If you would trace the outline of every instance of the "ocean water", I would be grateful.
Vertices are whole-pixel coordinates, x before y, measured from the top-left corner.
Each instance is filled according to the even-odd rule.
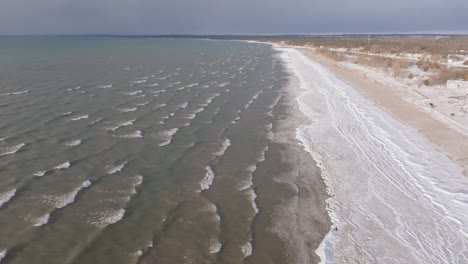
[[[231,41],[96,38],[90,37],[1,37],[0,43],[0,263],[294,263],[298,261],[318,261],[314,251],[329,229],[324,199],[325,188],[315,164],[294,138],[297,119],[293,119],[295,103],[286,90],[290,78],[277,51],[268,45]]]

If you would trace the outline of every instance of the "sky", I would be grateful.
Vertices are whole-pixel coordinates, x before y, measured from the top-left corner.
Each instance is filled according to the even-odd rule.
[[[348,33],[468,33],[468,0],[0,0],[0,34],[136,34],[307,34]]]

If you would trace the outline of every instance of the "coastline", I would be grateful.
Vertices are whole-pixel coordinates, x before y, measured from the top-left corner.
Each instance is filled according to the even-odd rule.
[[[327,200],[327,210],[332,220],[332,228],[316,251],[323,263],[370,263],[382,258],[389,258],[384,263],[395,261],[410,263],[425,262],[440,258],[456,263],[465,244],[463,240],[468,231],[463,221],[468,204],[463,202],[466,195],[463,190],[468,184],[466,177],[466,155],[463,147],[466,141],[461,134],[403,100],[388,87],[383,87],[347,69],[341,68],[324,58],[302,48],[281,46],[272,43],[275,49],[283,52],[283,59],[299,80],[299,87],[302,92],[297,93],[296,100],[300,110],[309,120],[296,128],[296,137],[320,168],[330,196]],[[452,238],[460,242],[460,246],[446,253],[444,247]],[[432,232],[436,235],[430,238],[426,236],[427,232]]]
[[[435,113],[432,114],[405,100],[391,87],[383,83],[368,77],[361,72],[340,66],[339,64],[315,52],[309,48],[301,48],[293,47],[312,60],[317,62],[325,67],[368,99],[375,103],[382,108],[389,114],[403,123],[416,129],[421,134],[426,137],[435,148],[442,152],[455,162],[464,168],[464,175],[468,177],[468,137],[448,124],[440,120]]]

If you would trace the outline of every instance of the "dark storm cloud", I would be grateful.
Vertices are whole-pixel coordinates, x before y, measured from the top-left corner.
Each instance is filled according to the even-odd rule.
[[[230,1],[224,0],[72,0],[0,0],[0,34],[55,34],[59,33],[70,34],[97,33],[126,34],[168,34],[172,33],[185,34],[271,34],[369,32],[468,32],[468,0],[312,0],[291,0],[287,1],[245,0]]]

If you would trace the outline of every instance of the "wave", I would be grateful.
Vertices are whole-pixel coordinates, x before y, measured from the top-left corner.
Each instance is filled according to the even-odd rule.
[[[0,138],[0,141],[3,141],[7,139],[9,137],[4,137],[6,138]]]
[[[142,138],[143,136],[143,132],[139,130],[137,130],[129,134],[120,135],[116,135],[116,137],[127,138]]]
[[[205,177],[200,181],[200,191],[207,190],[208,190],[213,183],[214,179],[214,172],[213,172],[211,167],[209,166],[207,166],[206,169]]]
[[[229,148],[230,145],[231,147],[231,142],[227,137],[223,142],[221,147],[220,150],[214,153],[215,156],[220,156],[224,155],[225,151]]]
[[[69,146],[76,146],[81,144],[82,142],[82,140],[71,140],[73,141],[68,141],[64,143],[64,145]]]
[[[72,88],[68,88],[67,91],[71,91],[81,89],[81,88],[79,85],[78,87]]]
[[[210,254],[214,254],[220,252],[221,248],[222,248],[222,244],[217,240],[215,239],[213,239],[208,242],[208,249]]]
[[[137,110],[139,108],[135,107],[133,108],[121,108],[117,109],[118,111],[123,112],[132,112]]]
[[[152,83],[154,84],[149,84],[145,86],[152,87],[159,86],[159,84],[157,83]]]
[[[99,85],[101,86],[97,86],[97,88],[105,89],[110,88],[114,85]]]
[[[267,145],[261,153],[258,159],[257,158],[257,162],[261,162],[265,161],[265,157],[266,153],[269,149],[269,145],[268,147]]]
[[[172,129],[166,130],[159,132],[155,135],[156,137],[157,138],[161,140],[161,141],[159,144],[159,146],[165,146],[170,144],[174,135],[176,134],[179,129],[178,128],[174,128]]]
[[[125,92],[121,92],[121,94],[130,95],[132,96],[135,95],[139,94],[143,92],[142,90],[137,90],[139,91]]]
[[[44,200],[45,203],[53,205],[56,208],[62,208],[74,202],[77,195],[79,191],[90,186],[91,182],[87,180],[83,182],[80,186],[73,190],[72,192],[60,195],[45,195],[43,196]]]
[[[26,145],[25,143],[21,143],[13,146],[3,147],[0,148],[0,156],[13,154],[20,150],[20,149]]]
[[[57,170],[69,168],[71,164],[70,163],[69,161],[66,162],[56,166],[55,168],[54,166],[54,169],[58,169]]]
[[[254,208],[255,214],[258,214],[259,210],[255,201],[257,197],[257,195],[254,190],[253,188],[248,188],[250,189],[247,189],[246,193],[248,196],[248,198],[251,203],[253,210]]]
[[[145,79],[143,80],[139,80],[133,81],[130,83],[137,84],[144,83],[148,80]]]
[[[16,194],[16,189],[15,189],[8,191],[4,193],[0,193],[0,208],[6,203],[10,201],[12,197]]]
[[[90,123],[91,125],[94,124],[95,124],[103,120],[103,118],[99,118]]]
[[[3,249],[0,253],[0,261],[6,256],[7,252],[8,251],[4,249],[4,251]]]
[[[114,174],[121,171],[125,166],[127,163],[127,161],[126,161],[121,164],[113,166],[111,165],[105,167],[105,170],[106,168],[108,174]]]
[[[230,84],[230,82],[226,82],[224,83],[219,83],[218,86],[220,87],[224,87]]]
[[[45,175],[47,171],[36,171],[38,172],[34,172],[33,175],[39,177],[41,177]]]
[[[242,246],[241,245],[241,250],[245,258],[246,257],[247,257],[251,255],[252,253],[252,246],[251,242],[247,242],[247,243]]]
[[[105,129],[108,130],[114,131],[121,127],[133,125],[134,121],[136,121],[136,119],[132,119],[132,120],[123,121],[118,123],[117,124],[116,126],[108,127]]]
[[[95,213],[92,218],[89,222],[90,224],[101,227],[104,227],[108,225],[116,223],[121,220],[122,220],[125,214],[125,209],[121,209],[117,210],[113,210]]]
[[[81,115],[83,116],[79,116],[70,118],[70,120],[75,121],[83,119],[85,119],[89,118],[89,115]]]
[[[2,94],[2,96],[6,96],[19,95],[28,93],[30,92],[26,90],[24,91],[14,92]]]
[[[147,101],[149,102],[139,103],[135,103],[135,105],[140,106],[145,106],[149,104],[151,102]]]
[[[50,213],[46,213],[46,214],[34,220],[33,226],[40,227],[38,226],[42,226],[48,223],[50,217]]]
[[[187,107],[188,106],[188,102],[186,102],[180,105],[179,106],[180,109],[183,109]]]

